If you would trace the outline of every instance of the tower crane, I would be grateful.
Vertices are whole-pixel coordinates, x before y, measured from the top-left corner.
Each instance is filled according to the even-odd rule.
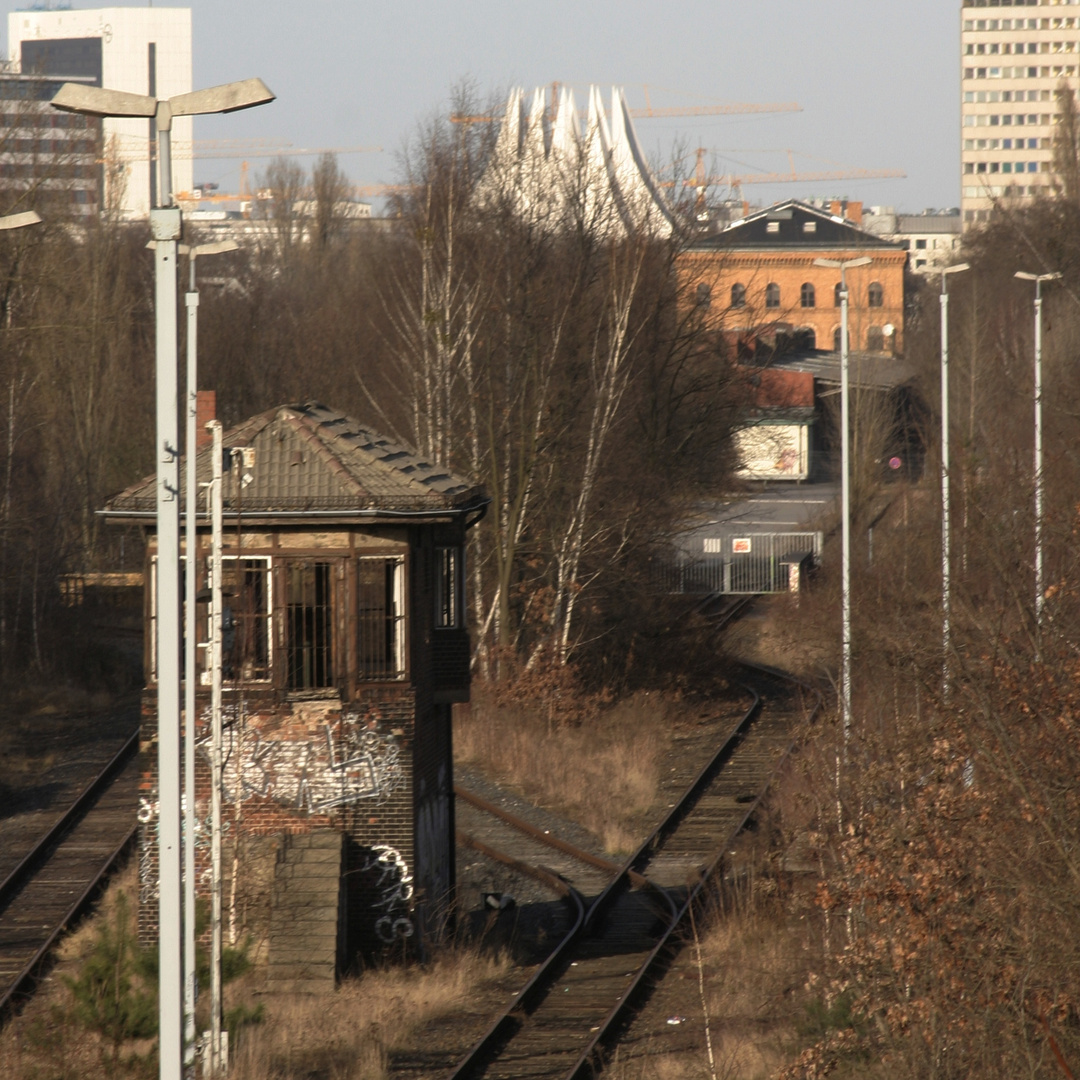
[[[649,86],[643,84],[646,102],[645,108],[629,108],[630,117],[637,119],[643,118],[662,119],[680,117],[802,112],[801,106],[794,102],[784,103],[716,103],[707,105],[670,107],[654,107],[649,96]],[[505,118],[501,115],[477,115],[453,113],[450,118],[452,123],[465,124],[499,122]],[[550,112],[554,112],[562,84],[554,81],[551,85],[551,99]],[[582,119],[587,119],[588,110],[578,110]],[[667,91],[674,94],[680,91]]]
[[[288,141],[257,138],[229,140],[223,139],[193,140],[189,142],[174,141],[172,155],[173,159],[213,159],[236,158],[242,159],[240,189],[238,194],[208,194],[204,192],[178,192],[175,198],[180,202],[206,201],[225,202],[250,200],[252,196],[248,183],[249,161],[255,159],[302,156],[319,156],[326,153],[338,155],[382,152],[382,146],[353,146],[314,148],[295,147]],[[153,159],[156,147],[152,140],[134,136],[124,136],[112,152],[113,161]]]
[[[696,189],[695,212],[699,219],[708,212],[705,203],[705,191],[712,186],[729,186],[735,199],[741,198],[741,187],[749,184],[808,183],[853,179],[905,178],[907,174],[901,169],[869,169],[838,166],[830,169],[811,171],[798,171],[795,166],[795,151],[784,150],[788,157],[789,171],[760,172],[708,175],[705,166],[705,155],[710,152],[710,148],[698,147],[696,151],[695,175],[683,181],[683,185]]]

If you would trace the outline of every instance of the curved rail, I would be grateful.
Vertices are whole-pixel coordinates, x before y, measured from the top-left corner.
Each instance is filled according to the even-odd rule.
[[[705,789],[730,758],[757,714],[760,706],[760,696],[755,693],[753,702],[739,723],[660,823],[624,864],[589,908],[582,925],[571,930],[555,948],[522,990],[513,1004],[502,1014],[449,1075],[449,1080],[464,1080],[482,1075],[548,995],[554,984],[569,968],[573,949],[619,898],[625,895],[644,877],[641,873],[668,837],[675,832],[700,799]],[[669,936],[679,918],[679,909],[670,894],[648,883],[650,893],[662,895],[668,910],[666,917],[656,916]],[[597,1042],[595,1038],[590,1040],[586,1055],[590,1054]]]
[[[138,749],[139,736],[137,730],[77,797],[0,884],[0,911],[5,915],[15,909],[21,891],[33,885],[35,877],[63,847],[80,826],[87,821],[96,806]],[[80,913],[134,839],[138,825],[129,826],[103,860],[78,880],[79,892],[55,911],[54,921],[45,936],[0,993],[0,1020],[6,1017],[16,999],[25,988],[61,934]]]
[[[673,951],[675,934],[699,899],[706,884],[722,865],[725,853],[754,816],[772,784],[797,744],[793,738],[787,745],[772,771],[741,819],[691,886],[687,895],[670,925],[662,932],[652,953],[639,968],[625,992],[601,1023],[572,1067],[565,1075],[565,1080],[582,1080],[599,1072],[603,1049],[612,1042],[640,997],[663,963]],[[815,701],[807,720],[813,722],[822,705],[822,695],[816,688],[788,674],[764,665],[742,662],[744,667],[793,684],[810,693]]]

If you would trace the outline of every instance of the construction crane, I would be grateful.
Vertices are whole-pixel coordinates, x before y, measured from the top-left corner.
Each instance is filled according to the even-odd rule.
[[[749,184],[810,183],[854,179],[906,178],[906,173],[901,169],[871,169],[844,167],[813,171],[798,171],[795,166],[795,152],[790,150],[782,151],[788,155],[789,170],[785,172],[755,172],[751,173],[708,175],[705,166],[705,155],[710,152],[710,148],[698,147],[696,151],[696,163],[694,176],[683,181],[684,186],[696,189],[695,214],[700,218],[706,212],[705,191],[712,186],[727,186],[731,188],[733,198],[741,198],[741,187]]]
[[[180,192],[175,195],[178,202],[227,202],[246,201],[252,198],[248,181],[249,161],[255,159],[302,156],[319,156],[329,153],[334,155],[382,152],[382,146],[356,146],[313,148],[295,147],[287,141],[257,138],[233,140],[224,139],[181,141],[173,142],[173,159],[215,159],[242,158],[240,188],[237,194],[219,193],[211,194],[201,189],[195,192]],[[125,135],[112,149],[111,161],[153,160],[156,150],[155,142],[142,137]]]
[[[651,102],[648,85],[644,85],[646,108],[629,108],[630,116],[635,119],[644,118],[661,119],[681,117],[802,112],[802,107],[796,103],[716,103],[708,105],[672,107],[654,107]],[[465,124],[499,122],[505,118],[501,115],[476,115],[453,113],[450,118],[452,123]],[[553,114],[557,104],[561,83],[554,81],[551,85],[551,103],[548,114]],[[578,110],[581,119],[587,119],[588,110]],[[666,91],[674,94],[680,91]]]

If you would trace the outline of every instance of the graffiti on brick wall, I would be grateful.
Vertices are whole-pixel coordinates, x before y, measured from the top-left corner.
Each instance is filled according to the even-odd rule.
[[[258,728],[242,735],[235,724],[229,728],[223,773],[226,800],[233,802],[266,797],[284,806],[310,813],[320,813],[365,800],[385,800],[405,782],[397,737],[363,726],[354,716],[344,716],[335,723],[324,723],[320,738],[311,740],[264,740]],[[199,742],[204,754],[209,754],[208,737]]]
[[[138,853],[138,877],[140,906],[150,905],[158,899],[159,891],[155,853],[159,802],[140,795],[137,819],[142,827]]]
[[[377,897],[372,906],[382,913],[375,923],[374,929],[379,940],[387,944],[412,936],[414,932],[409,905],[413,895],[413,877],[405,860],[396,849],[388,845],[374,845],[367,860],[360,868],[360,872],[377,875],[372,885]]]

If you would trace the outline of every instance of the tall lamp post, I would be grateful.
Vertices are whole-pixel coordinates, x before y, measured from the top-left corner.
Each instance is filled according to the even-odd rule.
[[[944,268],[941,273],[941,437],[942,556],[943,664],[943,694],[947,700],[949,693],[949,654],[951,638],[950,613],[951,609],[950,549],[951,541],[949,476],[950,462],[949,427],[948,329],[948,279],[950,275],[970,270],[969,264],[961,263]]]
[[[275,97],[260,79],[249,79],[159,100],[152,97],[74,83],[64,83],[50,103],[60,110],[101,117],[153,117],[158,134],[161,206],[150,210],[151,235],[155,243],[156,387],[157,597],[158,764],[159,1002],[160,1080],[181,1080],[184,1067],[183,1036],[183,919],[181,849],[180,605],[179,512],[180,505],[177,326],[177,243],[181,234],[181,213],[172,203],[171,130],[173,117],[231,112],[267,103]]]
[[[197,990],[195,931],[195,723],[196,673],[196,605],[197,589],[196,572],[198,487],[195,463],[197,442],[197,319],[199,296],[196,285],[196,264],[198,257],[238,250],[236,241],[226,240],[191,246],[179,245],[179,253],[189,258],[189,289],[185,296],[187,317],[186,414],[185,450],[187,463],[185,491],[185,575],[184,704],[185,729],[184,748],[184,791],[185,819],[183,860],[184,890],[184,964],[185,1064],[193,1067],[195,1043],[195,1009]],[[220,1067],[215,1055],[213,1063],[215,1069]]]
[[[1020,271],[1015,273],[1015,278],[1035,282],[1034,321],[1035,382],[1034,387],[1034,469],[1035,521],[1035,602],[1036,624],[1041,627],[1044,604],[1043,530],[1043,457],[1042,446],[1043,436],[1042,413],[1042,303],[1041,288],[1043,283],[1060,279],[1062,275],[1057,272],[1039,275]]]
[[[851,569],[849,427],[849,354],[848,317],[849,297],[846,285],[846,270],[871,264],[870,256],[847,260],[814,259],[814,266],[839,269],[841,274],[841,492],[842,538],[842,662],[841,691],[844,746],[848,743],[852,723],[851,624]]]

